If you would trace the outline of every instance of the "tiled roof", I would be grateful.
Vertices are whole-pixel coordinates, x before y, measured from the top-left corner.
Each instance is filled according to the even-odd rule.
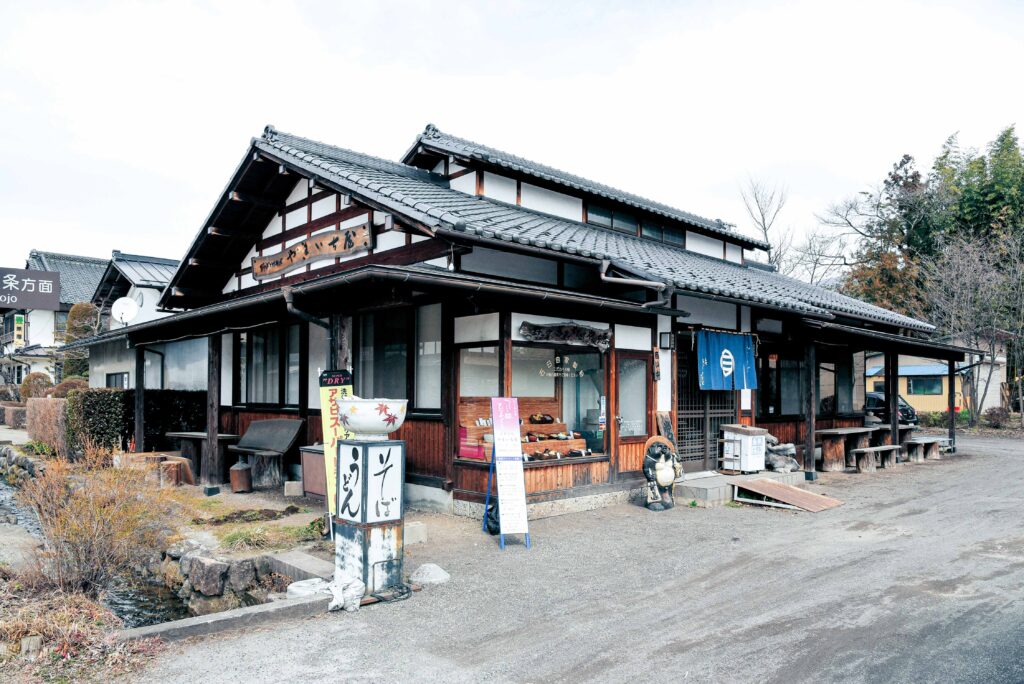
[[[544,214],[451,190],[444,181],[419,169],[363,155],[279,132],[269,127],[262,138],[254,139],[254,147],[352,192],[361,195],[440,232],[449,231],[474,236],[484,240],[519,244],[597,259],[608,259],[619,265],[676,287],[679,292],[728,298],[825,318],[839,314],[922,331],[932,331],[932,325],[840,294],[774,273],[696,254],[674,246]]]
[[[26,262],[26,268],[31,270],[54,271],[60,273],[60,302],[64,305],[90,301],[110,260],[104,259],[32,250]]]
[[[132,285],[147,287],[165,287],[173,276],[179,264],[178,260],[127,254],[115,250],[112,255],[111,263]]]
[[[618,202],[662,216],[681,221],[715,234],[740,240],[750,245],[765,249],[769,247],[768,243],[736,233],[722,220],[710,219],[649,199],[499,150],[442,132],[429,123],[404,158],[408,160],[420,144],[447,153],[475,159],[503,168]]]

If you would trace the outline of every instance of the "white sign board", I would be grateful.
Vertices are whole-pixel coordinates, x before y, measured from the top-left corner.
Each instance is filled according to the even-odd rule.
[[[396,520],[401,519],[404,474],[402,470],[402,453],[404,444],[371,444],[367,449],[367,483],[368,489],[366,515],[366,522],[371,523]]]
[[[502,534],[528,534],[526,499],[518,404],[515,398],[491,398],[494,439],[494,449],[493,453],[499,506],[499,521]]]

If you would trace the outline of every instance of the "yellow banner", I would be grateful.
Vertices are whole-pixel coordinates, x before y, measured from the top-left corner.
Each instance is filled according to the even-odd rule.
[[[337,514],[337,444],[339,440],[349,439],[354,435],[346,429],[341,422],[336,399],[353,396],[352,373],[346,370],[340,371],[323,371],[320,376],[320,397],[326,480],[326,497],[330,516]]]

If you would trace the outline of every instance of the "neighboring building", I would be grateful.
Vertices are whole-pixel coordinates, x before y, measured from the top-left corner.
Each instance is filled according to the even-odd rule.
[[[111,331],[117,331],[169,315],[158,308],[159,297],[178,267],[178,260],[127,254],[115,250],[105,272],[90,300],[105,313]],[[149,389],[173,389],[197,390],[205,388],[206,372],[206,340],[184,340],[147,346],[144,362],[145,387]],[[91,347],[89,351],[90,387],[134,387],[135,353],[126,343],[124,336],[116,336],[103,343]],[[129,321],[122,323],[109,316],[112,303],[123,297],[131,298],[138,306],[138,313]]]
[[[524,442],[527,493],[532,506],[570,497],[577,506],[600,505],[640,485],[645,441],[657,431],[656,413],[671,417],[686,472],[716,469],[720,425],[739,422],[762,425],[784,441],[798,443],[808,470],[814,471],[814,429],[863,425],[864,351],[924,354],[960,362],[965,350],[931,341],[932,325],[783,276],[748,261],[745,254],[769,247],[724,224],[446,134],[429,125],[398,163],[268,129],[252,142],[161,297],[161,306],[178,313],[102,334],[85,345],[116,343],[131,348],[139,365],[168,340],[192,339],[208,348],[205,381],[210,401],[209,446],[215,446],[218,432],[243,433],[250,422],[278,416],[305,420],[304,446],[323,441],[317,377],[326,368],[352,368],[358,396],[409,399],[408,419],[396,436],[408,443],[407,482],[410,494],[458,512],[479,512],[488,480],[490,397],[518,396],[522,418],[547,413],[558,428],[525,424],[522,431],[577,433],[571,440]],[[712,345],[738,340],[743,349],[727,354]],[[225,476],[203,466],[202,479],[217,482]]]
[[[58,310],[44,310],[0,309],[3,316],[3,333],[0,337],[0,363],[7,378],[18,384],[28,372],[44,372],[57,382],[62,374],[56,352],[63,340],[69,310],[76,303],[90,301],[109,260],[96,258],[31,250],[24,269],[59,273],[60,289],[60,305]],[[24,340],[15,340],[15,327],[19,320],[24,320]]]

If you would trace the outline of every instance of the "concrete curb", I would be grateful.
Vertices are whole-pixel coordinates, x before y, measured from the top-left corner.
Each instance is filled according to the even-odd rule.
[[[313,596],[282,600],[273,602],[148,626],[122,630],[117,633],[117,641],[127,641],[151,638],[159,638],[168,641],[209,634],[242,627],[253,627],[281,620],[305,617],[326,613],[329,604],[333,597],[328,593]]]

